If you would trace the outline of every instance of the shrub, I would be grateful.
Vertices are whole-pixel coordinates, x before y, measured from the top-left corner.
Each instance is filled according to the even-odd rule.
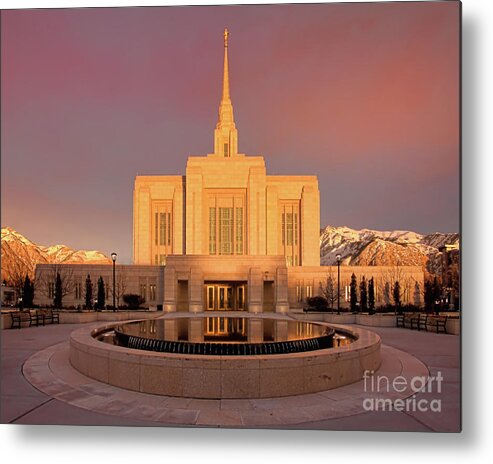
[[[308,306],[312,309],[316,311],[326,311],[328,308],[328,306],[326,298],[319,296],[314,296],[316,297],[312,297],[307,300]]]
[[[126,305],[131,309],[137,309],[145,302],[144,298],[137,294],[126,294],[124,295],[123,296],[123,300]]]

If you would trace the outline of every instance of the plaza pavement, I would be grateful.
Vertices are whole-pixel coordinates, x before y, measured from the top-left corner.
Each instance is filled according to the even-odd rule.
[[[107,425],[134,426],[189,426],[289,428],[293,429],[455,432],[460,431],[460,340],[458,336],[415,331],[399,328],[370,328],[382,337],[382,365],[376,375],[385,375],[392,379],[400,375],[407,379],[425,375],[435,376],[440,372],[444,379],[438,392],[436,386],[429,392],[421,392],[416,395],[415,400],[441,400],[441,412],[412,410],[404,411],[367,412],[363,407],[364,399],[372,396],[372,392],[365,391],[363,381],[325,392],[281,398],[241,400],[211,400],[165,397],[128,391],[97,382],[82,375],[73,369],[68,362],[68,339],[70,332],[85,325],[81,324],[63,324],[1,331],[1,422],[19,424]],[[401,394],[390,393],[392,399],[412,397],[412,391],[407,390]]]

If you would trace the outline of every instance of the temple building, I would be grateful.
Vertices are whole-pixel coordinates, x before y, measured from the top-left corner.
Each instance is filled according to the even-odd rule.
[[[224,30],[224,64],[222,90],[218,120],[214,132],[214,152],[203,156],[190,156],[187,161],[185,175],[136,176],[133,197],[133,266],[117,266],[119,275],[125,275],[125,293],[138,293],[146,300],[146,306],[169,311],[246,310],[252,312],[274,311],[286,312],[291,308],[301,308],[309,297],[317,295],[329,278],[334,279],[338,269],[320,266],[320,197],[317,176],[291,176],[267,175],[264,157],[239,153],[239,139],[230,92],[228,53],[229,31]],[[385,275],[391,275],[391,269],[379,267],[345,267],[341,268],[341,289],[348,287],[351,274],[375,278],[377,302],[384,302]],[[89,273],[94,283],[102,275],[111,295],[111,266],[67,265],[79,288]],[[404,268],[411,290],[402,296],[404,301],[412,302],[416,281],[423,289],[423,270],[418,267]],[[77,300],[74,290],[66,298],[74,306],[83,303],[80,292]],[[36,273],[48,273],[51,265],[38,265]],[[348,300],[346,291],[342,290],[343,305]]]

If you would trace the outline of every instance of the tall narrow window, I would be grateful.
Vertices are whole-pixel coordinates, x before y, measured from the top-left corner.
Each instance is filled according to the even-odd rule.
[[[229,145],[228,143],[224,143],[224,157],[229,157]]]
[[[282,245],[285,245],[285,232],[286,228],[285,217],[286,216],[284,212],[282,214]]]
[[[164,213],[160,213],[160,234],[159,244],[161,245],[165,245],[166,223],[166,214]]]
[[[216,254],[216,208],[214,207],[210,207],[209,210],[209,254],[213,255]]]
[[[155,301],[156,299],[156,284],[150,284],[149,287],[149,300],[151,301]]]
[[[236,254],[239,255],[243,254],[243,208],[241,207],[237,207],[236,210]]]
[[[296,266],[300,265],[300,226],[299,201],[287,201],[282,203],[280,221],[281,230],[280,253],[285,254],[287,266]]]
[[[78,300],[82,299],[82,284],[79,282],[78,281],[75,285],[75,299]]]
[[[169,211],[167,214],[167,243],[169,247],[171,244],[171,214]]]
[[[219,253],[222,255],[228,255],[233,254],[233,207],[227,207],[225,208],[219,208]]]
[[[294,213],[294,245],[297,245],[298,243],[298,214],[296,213]]]
[[[159,213],[155,212],[155,245],[158,245],[158,214]]]
[[[286,216],[286,243],[289,247],[293,244],[293,214],[291,213],[287,213]]]

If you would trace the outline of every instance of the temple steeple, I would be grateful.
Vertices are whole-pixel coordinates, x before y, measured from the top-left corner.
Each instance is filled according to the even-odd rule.
[[[222,98],[219,107],[219,119],[215,129],[214,148],[214,153],[219,156],[228,157],[237,155],[238,149],[238,135],[234,121],[233,108],[230,96],[229,78],[228,45],[229,32],[226,28],[224,31],[224,59],[223,82],[223,87]]]

